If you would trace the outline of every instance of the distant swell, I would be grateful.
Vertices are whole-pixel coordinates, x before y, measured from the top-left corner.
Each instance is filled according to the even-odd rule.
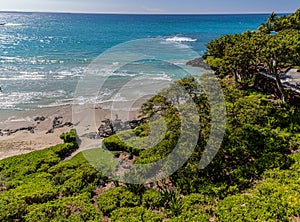
[[[194,39],[187,37],[182,37],[174,36],[176,37],[167,38],[166,41],[171,42],[196,42],[197,40],[198,39]]]

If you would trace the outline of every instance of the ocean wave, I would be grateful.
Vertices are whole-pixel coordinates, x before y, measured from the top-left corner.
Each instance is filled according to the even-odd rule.
[[[5,23],[4,26],[22,26],[22,24],[18,23]]]
[[[13,63],[25,64],[34,65],[44,65],[59,64],[63,64],[64,62],[63,60],[55,59],[47,59],[40,57],[26,57],[26,58],[15,56],[17,57],[5,56],[0,56],[0,62],[4,64]]]
[[[67,68],[54,71],[50,70],[47,76],[49,77],[47,78],[60,79],[58,80],[67,79],[75,78],[76,79],[85,76],[85,67],[72,67],[74,68],[65,69]]]
[[[4,93],[0,93],[0,109],[23,109],[25,104],[26,105],[33,104],[40,101],[47,100],[55,100],[62,97],[66,95],[66,92],[63,90],[55,90],[57,91],[47,92],[22,92]],[[22,108],[19,107],[22,106]]]
[[[184,37],[174,36],[176,37],[171,37],[166,39],[167,42],[181,42],[179,43],[184,42],[196,42],[197,40],[198,39],[193,39],[189,37]]]

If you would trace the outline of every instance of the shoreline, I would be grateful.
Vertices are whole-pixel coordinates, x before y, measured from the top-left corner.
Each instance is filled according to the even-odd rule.
[[[69,131],[74,128],[72,121],[72,105],[65,105],[65,106],[45,108],[30,111],[16,112],[9,117],[0,118],[0,160],[10,157],[28,153],[33,151],[40,150],[59,144],[63,142],[60,138],[60,135]],[[104,106],[93,106],[85,107],[85,109],[94,109],[95,113],[95,126],[100,127],[104,120],[108,119],[112,120],[113,110],[109,108],[108,103]],[[124,121],[137,119],[139,112],[138,110],[124,111],[118,111],[119,118]]]
[[[53,107],[49,107],[39,108],[27,111],[11,110],[0,110],[0,160],[13,156],[28,153],[33,151],[40,150],[62,143],[60,135],[69,131],[79,124],[82,120],[86,124],[80,130],[79,134],[93,137],[105,120],[113,120],[117,118],[124,122],[138,119],[140,108],[143,103],[142,101],[120,101],[116,102],[112,101],[103,101],[103,103],[86,105],[64,105]],[[210,70],[201,58],[197,58],[186,62],[186,65],[203,68],[205,70]],[[96,118],[90,118],[93,122],[85,119],[89,119],[89,115],[94,113]],[[73,116],[74,109],[76,114],[75,119]],[[92,138],[84,138],[88,140]]]

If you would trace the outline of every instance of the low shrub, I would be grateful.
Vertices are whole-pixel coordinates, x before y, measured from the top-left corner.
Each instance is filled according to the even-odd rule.
[[[131,192],[124,187],[117,187],[107,191],[99,197],[97,201],[99,209],[106,215],[110,215],[111,212],[118,208],[127,207],[132,207],[139,206],[140,204],[140,197]]]
[[[135,207],[133,208],[122,208],[114,210],[111,214],[111,221],[118,222],[138,222],[145,221],[154,222],[158,222],[163,221],[163,217],[160,215],[144,208],[142,207]]]
[[[29,222],[34,221],[70,221],[75,222],[79,221],[86,222],[94,222],[101,221],[100,213],[97,213],[92,203],[91,202],[91,198],[89,194],[85,193],[83,194],[71,197],[63,198],[52,201],[42,204],[33,204],[27,208],[27,213],[24,217],[24,220]]]

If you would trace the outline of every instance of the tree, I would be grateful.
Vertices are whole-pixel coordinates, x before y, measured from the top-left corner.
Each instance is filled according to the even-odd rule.
[[[280,67],[286,67],[290,65],[296,65],[299,59],[300,45],[300,35],[298,31],[286,31],[280,32],[275,35],[265,35],[263,40],[261,42],[261,48],[259,57],[262,61],[266,63],[270,71],[270,74],[275,77],[277,87],[281,95],[282,102],[285,103],[287,99],[286,93],[280,79]]]
[[[266,34],[270,34],[272,30],[273,32],[274,30],[274,25],[276,21],[278,18],[277,14],[274,12],[272,12],[269,16],[266,22],[266,23],[263,24],[258,27],[258,30]]]
[[[288,16],[278,17],[274,22],[273,27],[274,31],[278,32],[280,31],[289,29],[300,30],[300,9],[298,9],[295,13],[291,14]]]

